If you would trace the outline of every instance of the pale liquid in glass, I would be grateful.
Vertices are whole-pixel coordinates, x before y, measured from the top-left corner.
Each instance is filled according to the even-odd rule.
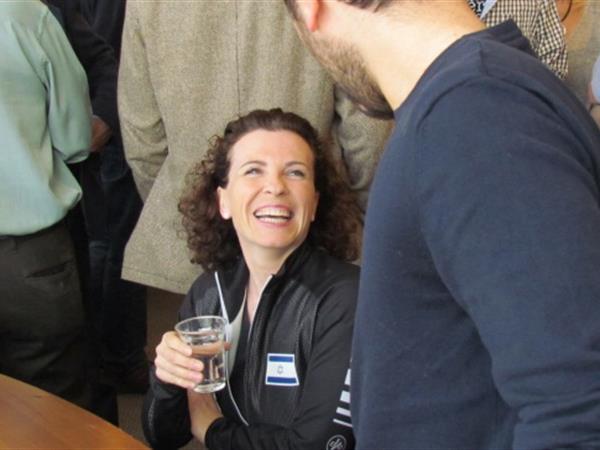
[[[203,376],[203,380],[194,387],[193,390],[200,393],[211,393],[225,388],[224,353],[224,343],[222,333],[217,333],[213,330],[201,330],[193,334],[189,342],[192,347],[193,357],[201,361],[204,365],[202,372]]]

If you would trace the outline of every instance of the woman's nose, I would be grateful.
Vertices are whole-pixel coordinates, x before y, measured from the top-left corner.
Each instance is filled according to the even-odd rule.
[[[267,177],[265,184],[265,191],[273,195],[280,195],[286,192],[287,188],[286,187],[285,180],[279,175],[271,175]]]

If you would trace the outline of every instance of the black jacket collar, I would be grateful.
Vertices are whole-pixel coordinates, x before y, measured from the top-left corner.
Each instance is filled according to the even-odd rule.
[[[233,267],[218,272],[225,303],[230,318],[235,317],[242,305],[245,291],[248,282],[249,274],[249,270],[243,257],[240,257]],[[275,286],[280,284],[282,280],[289,280],[293,278],[295,273],[299,273],[300,269],[304,263],[310,256],[315,249],[306,241],[292,252],[284,262],[282,266],[269,282],[269,286]]]

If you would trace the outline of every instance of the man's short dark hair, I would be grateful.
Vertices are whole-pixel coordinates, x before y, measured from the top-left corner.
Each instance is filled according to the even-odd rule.
[[[373,9],[374,12],[386,6],[396,0],[338,0],[350,5],[355,6],[362,9]],[[297,11],[296,0],[283,0],[284,2],[295,19],[299,19]]]

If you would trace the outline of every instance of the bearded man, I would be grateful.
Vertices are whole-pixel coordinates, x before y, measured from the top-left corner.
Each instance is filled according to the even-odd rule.
[[[600,138],[598,128],[576,98],[533,55],[529,43],[511,20],[486,30],[464,0],[429,1],[409,0],[286,0],[301,37],[338,83],[366,110],[377,116],[394,116],[396,125],[376,173],[369,198],[352,362],[352,415],[358,449],[499,449],[590,448],[600,446]]]

